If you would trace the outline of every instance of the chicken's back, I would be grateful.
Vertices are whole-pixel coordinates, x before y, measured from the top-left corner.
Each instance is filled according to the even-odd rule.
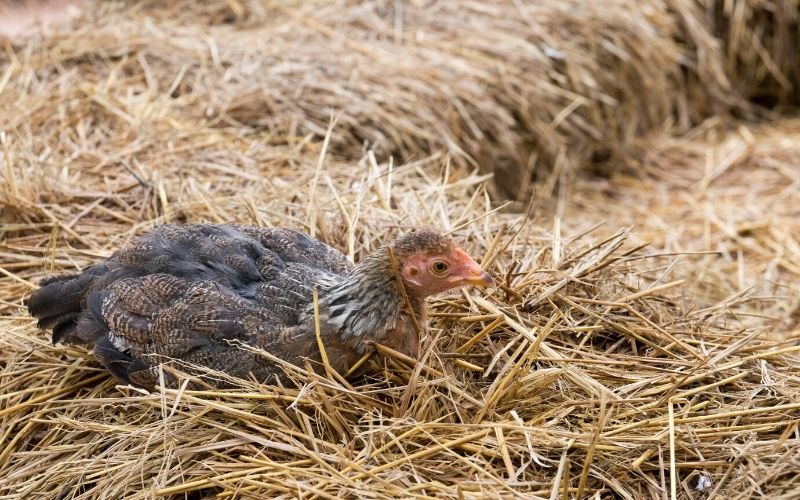
[[[51,329],[53,342],[95,345],[95,353],[117,377],[126,380],[125,373],[115,373],[114,364],[123,364],[128,372],[135,361],[138,371],[148,367],[147,355],[166,355],[184,359],[200,356],[202,364],[210,365],[214,353],[222,363],[231,353],[225,350],[229,340],[250,341],[248,335],[265,335],[294,326],[311,299],[311,290],[316,282],[349,272],[353,266],[341,252],[300,232],[287,229],[234,225],[187,224],[160,226],[114,254],[105,262],[89,267],[80,273],[46,278],[28,301],[29,312],[39,320],[40,327]]]

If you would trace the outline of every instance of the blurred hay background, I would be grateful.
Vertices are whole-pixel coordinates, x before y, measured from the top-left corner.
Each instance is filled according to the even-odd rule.
[[[796,0],[738,0],[730,1],[700,0],[710,31],[722,41],[725,68],[739,95],[747,99],[769,107],[776,106],[797,106],[800,101],[800,56],[797,49],[800,44],[800,3]]]
[[[184,497],[497,497],[782,497],[795,493],[800,447],[800,345],[800,123],[777,114],[797,103],[797,1],[670,1],[414,2],[263,3],[234,1],[98,3],[69,25],[3,42],[0,85],[0,494],[9,498]],[[423,225],[449,230],[504,283],[489,295],[461,292],[433,301],[433,319],[421,364],[391,356],[381,378],[349,384],[298,371],[299,391],[241,381],[241,391],[144,393],[115,385],[84,349],[54,348],[24,312],[23,299],[44,273],[92,264],[154,224],[189,220],[234,221],[304,228],[357,259],[400,231]]]

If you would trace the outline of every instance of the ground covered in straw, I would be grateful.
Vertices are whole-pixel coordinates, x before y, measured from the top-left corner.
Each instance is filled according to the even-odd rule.
[[[751,101],[790,105],[796,90],[796,7],[787,2],[613,1],[613,9],[595,2],[480,3],[354,2],[273,6],[241,2],[101,4],[68,26],[4,43],[0,83],[0,496],[12,498],[365,497],[709,498],[793,497],[800,468],[800,122],[789,117],[752,122],[769,114]],[[409,227],[428,226],[451,232],[502,284],[492,291],[460,291],[431,301],[432,319],[420,362],[387,352],[379,376],[345,382],[293,368],[299,388],[280,388],[242,379],[235,391],[162,390],[152,393],[116,385],[85,349],[53,346],[25,312],[23,301],[43,274],[88,266],[155,224],[198,220],[291,226],[309,231],[357,259]]]

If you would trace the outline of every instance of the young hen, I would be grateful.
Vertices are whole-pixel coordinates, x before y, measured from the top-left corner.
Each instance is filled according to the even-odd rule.
[[[450,238],[431,231],[412,231],[378,250],[355,267],[341,252],[301,232],[279,228],[263,228],[241,225],[184,224],[160,226],[101,263],[74,274],[47,278],[30,298],[27,306],[42,328],[52,328],[52,341],[93,346],[96,358],[121,382],[150,388],[158,382],[158,363],[173,359],[204,366],[239,377],[253,376],[265,382],[282,376],[283,370],[252,350],[242,349],[240,343],[259,348],[294,364],[321,360],[314,324],[313,289],[317,289],[321,338],[332,367],[343,374],[375,343],[385,344],[411,357],[418,356],[419,337],[414,322],[423,328],[426,323],[425,297],[462,285],[493,285],[493,279]]]

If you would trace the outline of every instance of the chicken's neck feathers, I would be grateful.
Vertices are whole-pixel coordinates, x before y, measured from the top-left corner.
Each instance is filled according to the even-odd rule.
[[[385,336],[389,330],[394,328],[405,308],[405,302],[391,264],[385,256],[379,252],[366,258],[348,274],[337,280],[328,280],[320,285],[320,297],[319,302],[321,319],[342,338],[354,338],[360,340],[379,340]],[[424,305],[424,301],[411,296],[410,300],[416,314]]]

